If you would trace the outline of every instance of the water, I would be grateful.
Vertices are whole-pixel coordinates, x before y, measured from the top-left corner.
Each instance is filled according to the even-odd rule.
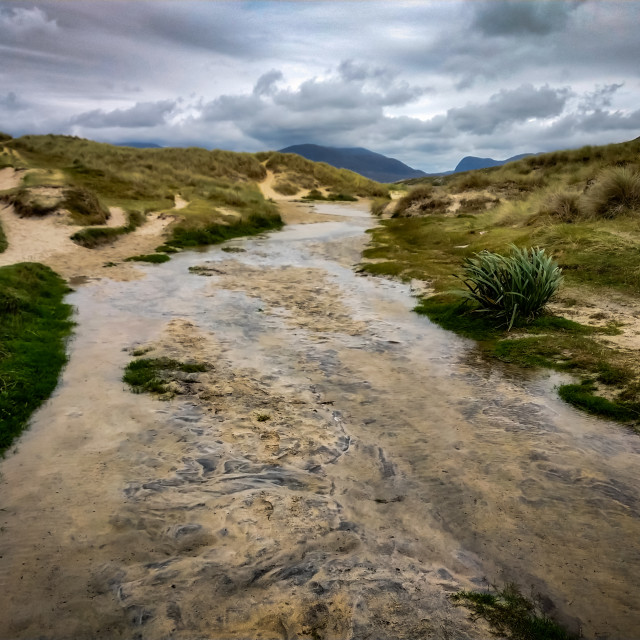
[[[619,425],[592,419],[563,404],[554,394],[555,377],[482,362],[472,345],[411,312],[414,302],[407,285],[354,274],[370,220],[360,207],[331,204],[324,212],[341,216],[335,222],[292,226],[269,236],[229,243],[246,251],[226,254],[217,246],[204,253],[186,252],[165,264],[146,268],[147,278],[125,284],[105,280],[84,284],[69,299],[77,308],[78,327],[61,385],[2,465],[0,556],[1,638],[186,638],[401,637],[474,638],[487,636],[446,598],[450,591],[512,581],[543,594],[547,609],[587,638],[640,638],[640,598],[634,585],[640,568],[640,440]],[[130,392],[120,380],[133,349],[152,347],[149,355],[208,362],[211,370],[176,383],[181,393],[168,402]]]

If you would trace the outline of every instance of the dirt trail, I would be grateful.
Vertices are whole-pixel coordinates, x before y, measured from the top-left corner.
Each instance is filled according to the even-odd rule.
[[[452,591],[512,580],[545,593],[545,607],[588,638],[632,638],[640,625],[640,600],[635,585],[640,566],[640,439],[615,425],[588,418],[562,404],[553,393],[553,379],[504,368],[483,366],[469,343],[443,331],[412,312],[408,286],[353,274],[371,222],[359,207],[322,224],[294,226],[264,238],[233,241],[234,257],[216,247],[203,254],[186,252],[148,271],[144,281],[89,283],[69,298],[78,308],[78,330],[61,386],[0,467],[0,593],[3,599],[0,638],[282,639],[477,639],[491,636],[447,599]],[[206,372],[165,374],[173,396],[164,400],[131,393],[121,381],[122,371],[134,355],[206,364]]]

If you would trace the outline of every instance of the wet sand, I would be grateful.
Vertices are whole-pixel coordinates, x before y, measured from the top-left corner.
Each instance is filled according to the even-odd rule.
[[[1,466],[0,547],[0,638],[449,638],[484,638],[490,634],[447,599],[452,591],[511,581],[544,593],[546,608],[587,638],[638,638],[640,603],[635,584],[640,567],[640,439],[617,425],[589,418],[564,405],[553,393],[554,377],[482,364],[470,343],[445,332],[410,311],[413,303],[408,286],[353,274],[371,221],[358,207],[329,206],[330,222],[293,226],[267,237],[228,243],[244,252],[229,254],[216,247],[201,254],[188,252],[163,265],[142,268],[147,277],[133,282],[93,281],[69,297],[78,310],[78,327],[61,385]],[[207,372],[173,375],[173,397],[165,400],[134,394],[119,380],[134,351],[208,364]]]

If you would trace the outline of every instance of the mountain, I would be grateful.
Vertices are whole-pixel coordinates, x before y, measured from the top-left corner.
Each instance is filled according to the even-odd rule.
[[[302,144],[290,146],[280,150],[281,153],[294,153],[315,162],[324,162],[337,168],[348,169],[375,181],[386,183],[406,179],[426,176],[427,174],[419,170],[412,168],[398,160],[376,153],[364,148],[343,148],[327,147],[311,144]]]
[[[509,158],[505,160],[495,160],[491,158],[483,158],[471,156],[464,157],[458,164],[452,173],[462,172],[479,169],[500,166],[508,162],[519,160],[534,154],[528,153],[524,153]]]
[[[115,146],[118,146],[143,149],[146,148],[162,148],[161,145],[152,142],[134,141],[124,141],[126,142],[115,143]]]

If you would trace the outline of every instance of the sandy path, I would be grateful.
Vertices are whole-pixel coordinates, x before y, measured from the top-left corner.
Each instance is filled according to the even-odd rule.
[[[275,191],[273,187],[274,184],[280,176],[269,170],[267,170],[267,176],[263,181],[259,183],[260,190],[262,191],[263,196],[267,199],[271,199],[277,201],[291,201],[297,199],[299,199],[300,195],[285,196]]]
[[[20,182],[21,178],[21,173],[15,171],[12,167],[8,167],[0,170],[0,191],[14,188],[18,186]]]
[[[108,277],[115,280],[129,280],[142,277],[143,273],[136,264],[123,262],[127,257],[147,253],[153,253],[155,248],[163,242],[166,228],[174,219],[169,215],[148,214],[146,223],[133,232],[117,239],[113,244],[94,249],[84,248],[71,241],[70,235],[83,228],[69,223],[67,216],[61,213],[41,218],[22,218],[16,215],[11,205],[0,208],[0,221],[8,240],[8,249],[0,255],[0,266],[29,261],[45,263],[66,279]],[[6,189],[18,186],[21,175],[11,169],[5,169],[0,172],[0,189]],[[126,211],[119,207],[110,207],[110,217],[106,225],[110,227],[118,227],[127,225]],[[176,209],[184,208],[189,203],[176,195]]]
[[[300,202],[300,197],[305,191],[301,190],[300,194],[289,196],[285,196],[276,192],[273,188],[273,184],[277,180],[278,176],[271,171],[267,169],[267,177],[261,182],[258,185],[265,199],[271,199],[277,204],[283,220],[286,224],[305,224],[321,222],[330,222],[336,220],[336,216],[330,214],[318,213],[314,204],[310,203]],[[326,188],[320,190],[326,193]]]

